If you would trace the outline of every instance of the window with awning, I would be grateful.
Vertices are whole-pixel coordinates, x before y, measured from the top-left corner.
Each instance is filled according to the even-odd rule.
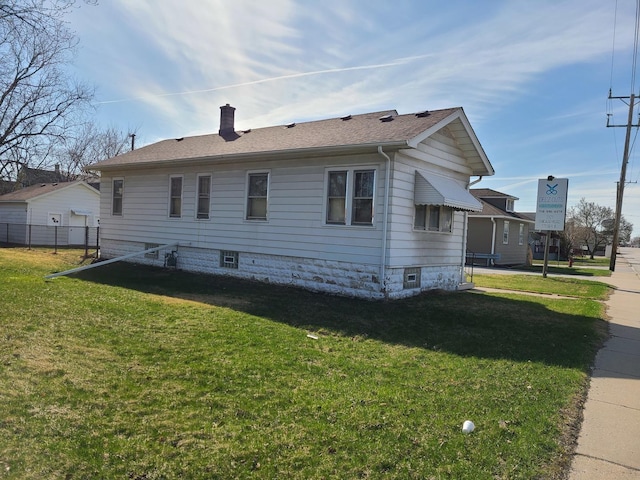
[[[415,177],[414,194],[414,201],[415,205],[432,205],[450,207],[456,210],[469,211],[482,211],[482,206],[480,202],[460,184],[456,180],[438,175],[416,171]]]

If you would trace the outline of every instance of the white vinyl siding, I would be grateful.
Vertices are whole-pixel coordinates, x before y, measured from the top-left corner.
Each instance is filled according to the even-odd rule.
[[[408,266],[412,265],[429,266],[461,265],[465,219],[465,213],[452,209],[451,233],[447,235],[428,234],[426,230],[416,228],[415,181],[416,170],[451,178],[463,184],[468,181],[469,172],[462,154],[451,137],[440,133],[435,133],[418,145],[418,151],[403,151],[395,155],[392,171],[392,195],[389,207],[390,217],[388,264],[392,266]]]
[[[190,243],[193,248],[207,248],[272,255],[280,255],[377,264],[381,255],[381,215],[376,214],[372,226],[355,227],[338,225],[326,229],[326,164],[330,162],[343,170],[351,167],[355,160],[351,157],[349,167],[339,167],[340,158],[305,159],[304,165],[274,161],[269,163],[268,208],[268,221],[250,221],[246,219],[247,210],[248,174],[266,171],[254,169],[259,165],[246,163],[241,166],[230,164],[212,166],[210,221],[204,222],[196,219],[197,174],[202,172],[202,166],[181,169],[184,177],[183,214],[181,219],[167,219],[167,178],[171,173],[169,169],[127,171],[126,216],[114,220],[110,218],[101,220],[101,235],[105,240],[114,239],[132,242],[164,244],[175,242]],[[382,202],[384,179],[376,179],[375,202]],[[361,157],[369,170],[373,165],[380,172],[380,166],[371,162],[380,160],[376,154]]]

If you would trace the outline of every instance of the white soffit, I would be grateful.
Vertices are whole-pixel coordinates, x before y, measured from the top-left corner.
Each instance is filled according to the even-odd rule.
[[[482,212],[482,204],[471,194],[456,181],[452,179],[437,175],[416,171],[414,191],[414,199],[416,205],[441,205],[451,207],[458,210]]]

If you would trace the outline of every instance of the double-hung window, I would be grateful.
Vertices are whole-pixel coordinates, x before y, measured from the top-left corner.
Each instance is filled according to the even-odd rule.
[[[503,231],[503,244],[509,244],[509,221],[504,220]]]
[[[269,172],[248,173],[247,200],[246,220],[267,220],[268,202],[269,176]]]
[[[435,205],[415,205],[415,211],[414,228],[417,230],[422,230],[436,232],[445,232],[450,233],[452,230],[453,210],[451,207]]]
[[[182,213],[182,200],[183,178],[182,176],[170,176],[170,189],[169,212],[169,216],[173,218],[177,218],[181,217]]]
[[[206,175],[202,174],[197,176],[197,206],[196,219],[209,219],[210,217],[211,182],[211,175]]]
[[[337,224],[345,224],[346,216],[346,205],[347,171],[333,171],[328,173],[327,215],[326,223]]]
[[[524,243],[524,224],[519,224],[519,235],[518,239],[519,241],[519,245],[523,245]]]
[[[123,211],[123,203],[124,179],[121,178],[117,179],[113,179],[112,184],[112,215],[121,216]]]
[[[326,224],[349,225],[373,225],[375,174],[375,169],[336,169],[327,172]]]

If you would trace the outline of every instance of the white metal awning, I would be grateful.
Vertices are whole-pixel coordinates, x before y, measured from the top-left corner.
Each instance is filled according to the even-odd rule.
[[[482,211],[482,204],[470,193],[454,179],[448,178],[442,176],[416,171],[414,191],[414,199],[416,205],[441,205],[451,207],[458,210],[471,211]]]
[[[74,208],[72,209],[71,210],[72,214],[79,216],[90,216],[92,215],[92,211],[83,209],[78,209]]]

